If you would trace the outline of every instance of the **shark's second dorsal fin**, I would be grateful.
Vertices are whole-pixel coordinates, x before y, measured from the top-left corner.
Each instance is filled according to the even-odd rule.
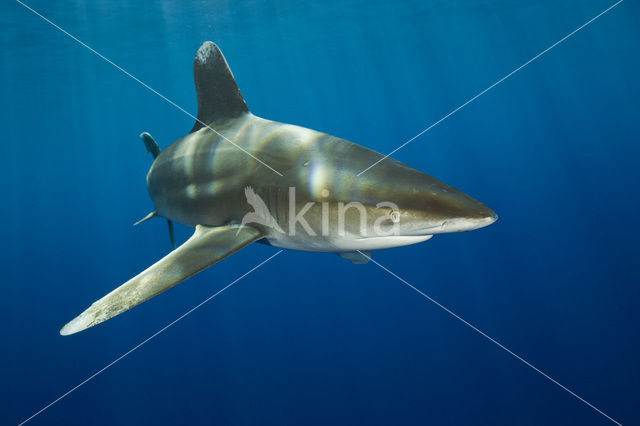
[[[198,103],[198,120],[191,131],[193,132],[220,119],[234,118],[249,111],[249,110],[232,73],[222,53],[215,43],[207,41],[199,48],[194,61],[194,78]]]

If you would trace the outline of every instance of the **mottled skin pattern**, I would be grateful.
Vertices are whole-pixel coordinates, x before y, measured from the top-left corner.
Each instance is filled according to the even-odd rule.
[[[234,119],[211,123],[211,127],[282,174],[280,176],[211,130],[205,127],[177,141],[161,153],[151,168],[147,177],[149,192],[159,215],[189,226],[200,224],[215,226],[231,223],[240,223],[244,215],[252,210],[242,189],[249,186],[263,199],[285,234],[266,229],[271,244],[287,248],[315,251],[346,251],[391,247],[424,240],[417,237],[439,233],[469,230],[487,225],[495,220],[495,212],[469,196],[434,178],[390,158],[385,160],[362,175],[357,174],[380,158],[380,154],[348,141],[309,129],[262,119],[247,112]],[[376,206],[381,202],[392,202],[398,206],[400,236],[415,238],[387,238],[372,247],[366,237],[376,237],[372,225],[382,216],[389,216],[392,208]],[[295,212],[300,213],[308,202],[314,203],[303,215],[314,236],[300,222],[296,223],[295,236],[290,235],[290,219],[289,188],[295,188]],[[358,201],[366,210],[366,225],[362,234],[359,211],[355,208],[347,209],[341,235],[339,227],[339,203],[345,204]],[[388,226],[394,225],[389,217]]]
[[[476,229],[493,223],[498,216],[488,207],[450,186],[392,159],[386,159],[360,176],[358,174],[380,159],[380,154],[348,141],[309,129],[262,119],[251,114],[220,49],[212,42],[205,42],[198,51],[194,64],[194,76],[198,98],[198,119],[191,132],[162,152],[149,134],[142,135],[145,145],[155,158],[147,177],[149,193],[157,209],[146,217],[161,216],[197,229],[192,237],[159,261],[92,304],[89,308],[62,328],[61,335],[73,334],[111,318],[149,299],[254,242],[264,240],[275,246],[310,251],[336,252],[355,263],[365,263],[369,258],[358,252],[406,245],[426,240],[435,234]],[[256,224],[257,210],[265,211],[270,219]]]

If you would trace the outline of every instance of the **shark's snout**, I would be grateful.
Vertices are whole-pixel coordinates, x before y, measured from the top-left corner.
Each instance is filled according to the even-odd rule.
[[[497,213],[486,205],[459,190],[428,176],[424,176],[423,180],[428,183],[418,190],[406,191],[407,195],[404,200],[406,205],[410,206],[404,231],[407,234],[417,234],[421,235],[470,231],[488,226],[498,219]]]
[[[498,219],[498,215],[494,213],[490,216],[479,218],[462,218],[448,219],[444,221],[441,227],[443,232],[460,232],[469,231],[485,227],[492,224]]]
[[[497,213],[487,206],[464,193],[456,190],[455,195],[448,199],[449,215],[442,222],[440,226],[442,233],[470,231],[488,226],[495,222],[498,218]]]

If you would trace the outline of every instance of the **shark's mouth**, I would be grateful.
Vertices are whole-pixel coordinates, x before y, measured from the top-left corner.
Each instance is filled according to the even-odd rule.
[[[355,240],[357,242],[359,250],[375,250],[396,247],[414,244],[425,241],[433,237],[432,233],[424,235],[398,235],[380,236],[362,237]]]
[[[497,215],[484,218],[479,218],[469,219],[465,218],[455,219],[449,219],[444,222],[441,226],[443,230],[442,233],[455,232],[462,232],[469,231],[485,227],[493,223],[498,219]]]

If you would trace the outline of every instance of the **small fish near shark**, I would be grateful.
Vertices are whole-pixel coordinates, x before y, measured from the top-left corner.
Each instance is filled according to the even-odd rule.
[[[355,263],[367,263],[371,251],[423,242],[436,234],[474,230],[492,224],[498,217],[493,210],[462,192],[428,175],[390,158],[380,162],[381,154],[354,143],[310,129],[263,119],[250,112],[222,52],[213,42],[205,42],[198,50],[194,63],[194,75],[198,107],[197,120],[191,132],[162,151],[147,132],[140,136],[154,160],[147,176],[148,191],[156,209],[141,221],[156,217],[167,218],[174,250],[150,267],[98,300],[59,331],[63,335],[73,334],[105,321],[159,294],[254,242],[260,242],[283,248],[319,252],[333,252]],[[176,249],[173,237],[173,221],[195,228],[193,235]],[[360,173],[376,162],[380,163],[365,173]]]

